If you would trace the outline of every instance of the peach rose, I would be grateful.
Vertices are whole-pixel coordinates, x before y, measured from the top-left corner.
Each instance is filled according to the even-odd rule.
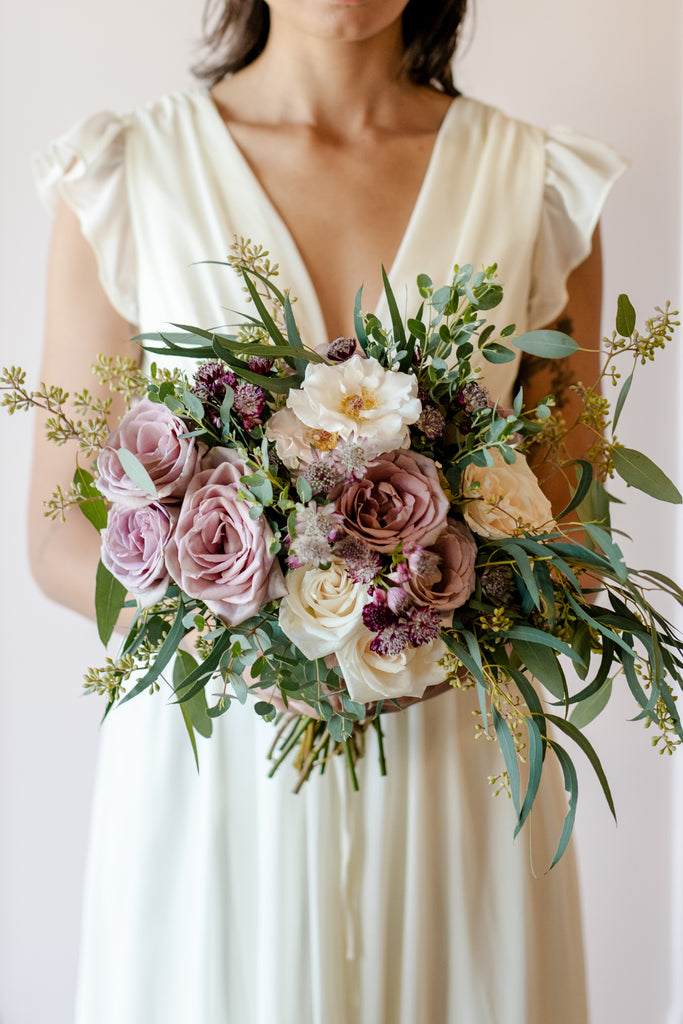
[[[463,517],[473,531],[486,539],[502,539],[526,532],[552,531],[555,527],[550,502],[543,493],[534,474],[522,453],[516,452],[515,462],[508,465],[498,450],[494,448],[491,453],[495,464],[490,467],[480,467],[470,463],[464,470],[461,482],[462,492],[465,499],[462,510]]]

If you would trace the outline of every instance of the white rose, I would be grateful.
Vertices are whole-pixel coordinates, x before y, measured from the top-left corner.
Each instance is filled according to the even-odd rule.
[[[408,646],[398,655],[381,655],[371,650],[370,645],[375,635],[361,623],[345,643],[336,652],[337,660],[351,698],[361,703],[366,703],[378,700],[405,697],[422,697],[427,687],[444,681],[444,668],[438,664],[448,650],[440,638],[418,647]]]
[[[345,438],[354,437],[370,439],[377,444],[376,453],[390,451],[405,446],[408,436],[408,425],[417,421],[421,412],[417,379],[414,375],[385,369],[375,358],[366,359],[356,355],[350,359],[336,365],[308,364],[302,388],[289,391],[287,405],[306,426]]]
[[[543,493],[534,474],[522,453],[516,452],[515,463],[507,465],[497,449],[491,452],[495,463],[492,467],[480,467],[470,463],[463,472],[461,484],[465,502],[462,509],[463,516],[472,531],[488,539],[502,539],[524,532],[552,531],[555,527],[550,502]]]
[[[289,571],[285,578],[288,592],[281,602],[279,614],[279,623],[282,630],[309,659],[317,659],[333,653],[345,642],[361,621],[362,608],[367,601],[367,586],[354,582],[340,563],[333,562],[327,569],[313,568],[299,568]]]

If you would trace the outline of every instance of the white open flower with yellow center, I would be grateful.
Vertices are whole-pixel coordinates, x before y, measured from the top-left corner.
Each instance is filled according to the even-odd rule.
[[[377,360],[356,355],[345,362],[333,365],[309,364],[301,388],[289,392],[287,406],[305,426],[329,436],[365,438],[375,443],[377,454],[406,446],[409,442],[408,426],[418,420],[421,412],[417,379],[414,375],[385,369]]]

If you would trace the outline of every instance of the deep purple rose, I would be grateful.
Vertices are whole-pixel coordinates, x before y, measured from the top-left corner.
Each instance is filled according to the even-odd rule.
[[[196,444],[196,438],[182,438],[187,431],[186,425],[163,404],[143,399],[126,414],[99,454],[97,462],[99,474],[96,484],[103,495],[111,501],[132,507],[141,507],[152,503],[155,499],[136,485],[125,472],[116,451],[121,448],[130,451],[144,467],[156,488],[158,500],[171,500],[182,497],[190,481],[198,469],[203,447]]]
[[[134,508],[116,504],[109,510],[107,527],[102,534],[101,560],[104,565],[115,578],[121,582],[142,607],[147,607],[159,601],[165,594],[169,581],[169,576],[164,559],[165,548],[173,529],[172,519],[168,510],[157,502],[140,508]]]
[[[449,507],[449,502],[441,487],[436,466],[430,458],[409,450],[397,450],[381,456],[368,466],[364,479],[348,483],[336,500],[338,510],[343,516],[345,529],[365,540],[375,551],[392,552],[399,542],[418,542],[425,547],[433,542],[444,527]]]
[[[167,547],[166,562],[171,576],[188,595],[203,600],[210,609],[229,625],[236,625],[256,614],[264,604],[287,593],[287,589],[277,559],[268,552],[273,536],[264,514],[254,521],[249,517],[250,504],[238,497],[240,478],[245,472],[245,466],[233,449],[214,448],[205,461],[205,468],[192,479],[184,498],[175,532]]]

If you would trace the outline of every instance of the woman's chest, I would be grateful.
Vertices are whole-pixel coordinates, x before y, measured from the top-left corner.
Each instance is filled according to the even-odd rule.
[[[435,134],[344,145],[314,137],[307,129],[276,130],[277,139],[267,138],[272,133],[262,129],[234,130],[233,134],[253,173],[255,184],[272,205],[301,257],[318,300],[329,338],[353,334],[353,302],[358,288],[363,285],[363,308],[374,309],[382,290],[381,266],[389,271],[405,237],[422,187],[435,143]]]

